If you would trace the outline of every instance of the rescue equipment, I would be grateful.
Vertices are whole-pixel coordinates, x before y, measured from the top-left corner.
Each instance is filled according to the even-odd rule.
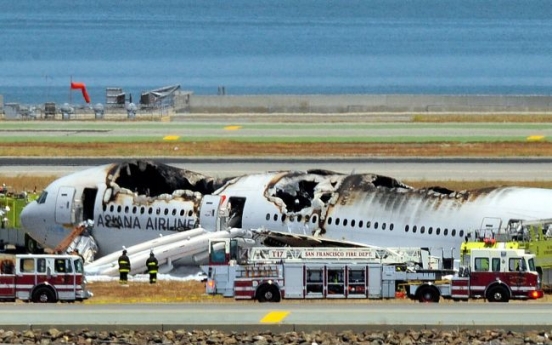
[[[81,301],[92,296],[86,288],[82,259],[77,255],[20,254],[22,255],[3,255],[0,264],[0,300],[7,301],[13,301],[17,299],[41,303],[54,303],[58,301]]]
[[[431,260],[412,262],[413,256],[403,256],[387,257],[378,255],[389,251],[383,248],[256,248],[242,249],[234,239],[212,239],[209,248],[209,264],[201,267],[207,275],[206,292],[210,294],[219,294],[237,299],[253,299],[262,302],[278,302],[282,299],[320,299],[325,298],[342,299],[369,298],[374,299],[406,297],[423,302],[439,302],[440,297],[457,300],[467,300],[471,298],[484,298],[491,302],[506,302],[512,299],[534,299],[543,297],[539,276],[535,269],[534,256],[521,250],[505,249],[474,249],[468,266],[460,267],[456,270],[444,269],[438,265],[432,268],[428,265]]]

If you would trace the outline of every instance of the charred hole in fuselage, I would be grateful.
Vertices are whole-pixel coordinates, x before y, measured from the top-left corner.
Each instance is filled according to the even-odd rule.
[[[408,188],[408,186],[407,186],[401,182],[393,178],[385,176],[377,175],[373,175],[373,180],[371,181],[374,186],[376,187],[397,188]]]
[[[437,186],[434,186],[426,188],[426,190],[435,192],[436,193],[447,195],[449,195],[453,193],[455,193],[455,191],[444,187]]]
[[[285,189],[279,188],[277,186],[274,196],[280,198],[285,204],[288,212],[298,212],[305,208],[312,206],[312,200],[314,197],[314,190],[318,183],[314,181],[306,180],[300,180],[295,183],[295,186],[291,184],[287,184]]]
[[[215,181],[213,178],[188,170],[172,167],[164,164],[138,160],[119,164],[109,171],[108,176],[108,183],[115,182],[118,186],[135,192],[141,194],[154,197],[163,194],[171,194],[176,190],[188,190],[204,194],[211,194],[220,187],[220,182]]]

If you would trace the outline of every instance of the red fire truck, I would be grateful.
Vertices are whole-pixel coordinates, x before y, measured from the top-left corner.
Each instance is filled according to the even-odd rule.
[[[0,259],[0,300],[9,301],[22,300],[43,303],[54,303],[58,301],[70,302],[83,300],[89,298],[91,294],[86,290],[82,259],[77,255],[54,255],[22,254],[20,255],[3,255]]]
[[[234,239],[211,240],[209,251],[210,264],[201,267],[207,275],[206,292],[210,294],[219,294],[237,299],[252,299],[262,302],[278,302],[282,299],[351,299],[360,298],[379,299],[403,296],[423,302],[439,302],[441,297],[457,300],[466,300],[472,298],[484,298],[491,302],[506,302],[512,299],[535,299],[543,297],[539,276],[534,266],[534,256],[521,250],[507,250],[499,249],[473,250],[470,262],[456,270],[442,269],[439,257],[433,257],[423,250],[404,250],[376,248],[279,248],[257,247],[242,250]]]

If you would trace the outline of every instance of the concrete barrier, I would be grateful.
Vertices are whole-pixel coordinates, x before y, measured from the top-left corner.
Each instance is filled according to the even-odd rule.
[[[175,112],[206,113],[339,113],[406,112],[410,113],[469,112],[552,112],[552,96],[544,95],[234,95],[203,95],[187,94],[185,101],[179,101],[180,95],[176,95],[175,106]],[[186,103],[186,109],[178,105]]]

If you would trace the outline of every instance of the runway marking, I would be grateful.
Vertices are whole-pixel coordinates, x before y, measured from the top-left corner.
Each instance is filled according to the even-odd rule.
[[[180,137],[181,136],[173,135],[168,135],[164,137],[163,136],[163,140],[168,141],[175,141],[179,139]]]
[[[274,312],[270,312],[266,315],[259,321],[262,323],[278,323],[282,321],[290,312],[288,311],[272,311]]]
[[[525,140],[532,142],[540,141],[544,141],[545,140],[545,136],[543,135],[532,135],[526,138],[528,139]]]
[[[242,126],[236,125],[232,125],[224,127],[225,130],[238,130],[242,128]]]

